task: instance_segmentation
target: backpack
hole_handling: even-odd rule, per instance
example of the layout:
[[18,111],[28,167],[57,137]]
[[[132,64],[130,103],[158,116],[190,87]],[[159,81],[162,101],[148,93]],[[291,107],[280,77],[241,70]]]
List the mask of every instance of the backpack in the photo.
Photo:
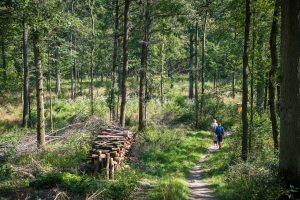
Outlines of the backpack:
[[224,130],[222,126],[218,126],[215,131],[216,135],[218,136],[222,136],[224,134]]

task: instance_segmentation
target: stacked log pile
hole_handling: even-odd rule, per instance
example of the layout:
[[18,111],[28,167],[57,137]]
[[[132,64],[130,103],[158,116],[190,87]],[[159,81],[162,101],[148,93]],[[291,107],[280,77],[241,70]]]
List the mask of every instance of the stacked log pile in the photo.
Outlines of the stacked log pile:
[[125,155],[131,147],[133,143],[133,133],[126,129],[115,127],[111,127],[100,130],[92,141],[92,148],[90,152],[88,159],[90,159],[92,163],[94,174],[105,174],[108,179],[114,179],[114,171],[119,169],[122,162],[125,158]]

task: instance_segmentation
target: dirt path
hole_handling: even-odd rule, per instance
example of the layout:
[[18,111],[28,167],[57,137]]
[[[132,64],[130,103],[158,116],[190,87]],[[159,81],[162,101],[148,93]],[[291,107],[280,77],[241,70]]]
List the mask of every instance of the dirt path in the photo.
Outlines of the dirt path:
[[201,176],[201,172],[202,172],[201,166],[205,159],[207,155],[211,153],[212,152],[217,150],[214,146],[210,146],[207,151],[207,153],[201,156],[199,161],[198,162],[190,172],[190,173],[187,179],[190,190],[190,199],[193,200],[218,200],[214,195],[212,190],[206,182],[202,180]]

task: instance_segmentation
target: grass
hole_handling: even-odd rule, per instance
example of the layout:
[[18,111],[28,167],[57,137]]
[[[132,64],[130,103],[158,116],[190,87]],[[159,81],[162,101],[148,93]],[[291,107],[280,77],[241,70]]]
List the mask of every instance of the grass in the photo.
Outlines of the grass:
[[205,153],[207,148],[211,141],[210,133],[203,131],[187,131],[180,129],[170,130],[160,129],[162,130],[152,129],[142,134],[137,138],[137,142],[141,161],[137,167],[144,174],[142,175],[152,181],[154,185],[158,186],[154,189],[150,195],[150,199],[187,199],[189,191],[185,178],[191,169],[192,169],[199,159],[201,154]]
[[[194,124],[194,102],[187,98],[188,86],[186,77],[180,76],[174,83],[174,88],[169,88],[170,83],[166,81],[164,87],[164,105],[160,106],[159,95],[159,90],[154,90],[152,99],[147,102],[147,121],[149,129],[144,133],[139,135],[136,143],[139,155],[140,161],[134,164],[129,163],[129,169],[124,170],[116,175],[116,180],[110,181],[82,173],[81,169],[82,161],[89,149],[86,138],[87,133],[75,133],[66,140],[50,143],[46,150],[23,155],[17,157],[12,149],[11,153],[6,161],[6,165],[1,165],[0,172],[3,178],[0,182],[0,196],[11,196],[15,190],[21,188],[33,188],[40,191],[46,186],[58,187],[63,190],[69,195],[81,195],[85,193],[101,192],[100,196],[113,199],[120,199],[128,197],[136,188],[138,179],[145,177],[157,186],[150,195],[150,199],[187,199],[189,191],[185,178],[191,168],[195,165],[199,158],[206,150],[211,141],[210,133],[203,131],[188,131]],[[53,117],[55,129],[59,129],[73,122],[75,116],[80,115],[83,120],[90,116],[90,103],[87,96],[79,97],[74,100],[68,100],[69,81],[64,81],[61,95],[59,99],[53,99]],[[6,107],[0,107],[0,113],[7,113],[7,121],[0,120],[0,131],[1,135],[0,142],[9,142],[13,146],[30,132],[35,133],[34,129],[24,129],[16,125],[16,121],[20,122],[22,107],[18,104],[13,104],[16,100],[10,100]],[[235,111],[235,106],[222,104],[222,99],[210,93],[212,84],[206,84],[209,92],[204,110],[208,115],[202,119],[204,129],[208,128],[211,118],[217,115],[229,121],[233,121],[232,115]],[[137,84],[135,78],[130,78],[128,95],[126,123],[130,129],[136,130],[138,119],[138,107]],[[105,94],[107,94],[105,84],[96,83],[100,86],[104,86],[95,91],[95,115],[106,121],[109,121],[109,111]],[[49,131],[49,95],[45,91],[45,115],[47,122],[46,126]],[[32,113],[34,122],[36,121],[34,99],[32,97]],[[88,93],[88,81],[85,80],[83,89]],[[33,174],[33,178],[22,172]],[[219,179],[223,180],[220,172]],[[231,97],[226,97],[228,102]],[[229,112],[224,111],[229,108]]]
[[172,177],[165,178],[158,181],[157,182],[158,185],[154,191],[149,195],[149,199],[154,200],[162,199],[169,200],[179,200],[188,199],[189,191],[189,189],[185,179],[181,178],[174,177],[170,176]]
[[115,199],[123,199],[131,194],[131,192],[135,190],[139,176],[135,171],[129,168],[117,173],[116,172],[115,180],[109,180],[89,174],[82,173],[82,162],[89,150],[88,141],[85,134],[76,133],[67,140],[65,140],[48,145],[46,151],[40,151],[19,156],[12,156],[6,165],[0,167],[1,178],[0,183],[0,197],[6,198],[14,196],[14,191],[19,190],[22,188],[31,188],[37,191],[37,193],[33,194],[32,198],[42,198],[38,191],[49,190],[49,191],[55,188],[66,191],[69,196],[73,197],[77,195],[86,196],[86,194],[90,194],[101,191],[101,196],[106,198]]
[[230,140],[232,139],[228,137],[224,139],[222,148],[220,151],[216,151],[211,154],[208,155],[205,160],[202,166],[203,170],[202,175],[205,181],[209,183],[213,188],[215,192],[219,199],[226,200],[230,200],[231,198],[231,192],[228,188],[226,184],[226,175],[227,171],[229,168],[229,152],[232,150],[230,144],[232,144]]

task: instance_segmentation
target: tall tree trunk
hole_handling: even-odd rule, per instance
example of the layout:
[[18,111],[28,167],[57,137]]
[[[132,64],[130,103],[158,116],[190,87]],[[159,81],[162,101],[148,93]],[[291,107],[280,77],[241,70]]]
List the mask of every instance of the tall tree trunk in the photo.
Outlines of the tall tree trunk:
[[198,30],[198,20],[196,23],[195,44],[195,120],[196,120],[195,124],[196,128],[199,128],[199,102],[198,85],[198,78],[199,74],[198,63]]
[[280,148],[279,165],[280,171],[287,183],[300,188],[300,136],[300,81],[300,20],[299,16],[300,10],[300,1],[297,0],[281,1],[282,12],[281,27],[282,32],[281,37],[281,75],[282,79],[281,84],[281,104],[280,129]]
[[36,72],[36,86],[37,106],[37,147],[42,150],[45,146],[45,126],[44,107],[44,101],[43,96],[44,98],[43,85],[43,73],[41,59],[40,45],[39,34],[37,30],[34,30],[33,35],[33,39],[34,57]]
[[[71,29],[68,34],[69,40],[69,48],[71,60],[70,70],[71,78],[70,99],[71,98],[73,101],[75,98],[75,69],[74,71],[75,65],[75,58],[73,58],[73,32]],[[67,10],[68,10],[68,13],[73,14],[73,0],[71,0],[69,3]]]
[[205,54],[206,40],[206,36],[207,20],[207,16],[208,12],[206,10],[205,12],[203,26],[203,30],[202,47],[202,59],[201,76],[201,104],[200,109],[201,117],[203,114],[203,110],[204,98],[205,76]]
[[29,125],[29,78],[28,59],[28,27],[27,20],[24,16],[23,23],[23,64],[24,68],[23,73],[24,73],[23,86],[23,121],[22,123],[23,127],[28,127]]
[[119,47],[118,40],[119,21],[119,0],[115,0],[115,19],[114,21],[115,25],[114,29],[113,54],[112,72],[111,76],[112,80],[111,97],[110,103],[111,115],[111,120],[114,121],[116,120],[116,71],[118,67],[117,65],[118,57],[118,45]]
[[273,140],[274,144],[274,149],[278,151],[278,135],[279,135],[277,122],[276,113],[275,96],[276,76],[276,72],[278,67],[277,50],[276,41],[277,43],[278,22],[279,12],[280,0],[275,0],[275,6],[273,15],[273,19],[270,37],[270,43],[271,63],[271,67],[269,73],[269,94],[270,114],[270,118],[272,125]]
[[164,100],[163,85],[163,77],[164,61],[164,57],[163,53],[164,49],[164,43],[162,43],[160,51],[160,101],[162,106],[163,106]]
[[151,18],[149,9],[151,2],[151,0],[147,0],[146,3],[145,7],[144,20],[144,32],[142,44],[141,66],[140,73],[140,79],[139,100],[139,125],[138,129],[139,131],[143,131],[145,129],[146,125],[146,112],[145,114],[146,106],[146,93],[147,69],[149,49],[149,43],[150,43],[149,39],[149,35],[151,24]]
[[80,94],[82,97],[83,93],[83,75],[84,77],[83,73],[83,69],[82,65],[84,64],[81,64],[80,69]]
[[59,50],[57,47],[55,50],[55,60],[56,76],[56,88],[55,86],[56,92],[56,96],[58,99],[61,93],[61,75],[59,63]]
[[189,48],[189,98],[192,99],[193,99],[194,93],[194,87],[193,89],[194,81],[194,77],[193,60],[194,52],[193,47],[194,43],[193,45],[193,38],[194,36],[193,31],[194,33],[193,25],[190,29],[190,33]]
[[254,65],[255,61],[255,41],[256,37],[255,32],[255,7],[254,0],[253,0],[252,7],[252,16],[253,14],[252,21],[252,28],[253,26],[252,35],[252,59],[250,77],[250,121],[249,140],[249,153],[251,153],[252,145],[252,137],[254,130],[254,91],[254,85],[255,69]]
[[232,78],[232,98],[236,98],[235,97],[236,90],[235,87],[236,77],[235,79],[236,74],[235,69],[236,71],[236,67],[235,63],[233,67]]
[[128,37],[129,31],[128,22],[129,12],[130,0],[124,0],[125,5],[124,10],[124,27],[123,46],[123,70],[122,77],[121,94],[121,98],[120,117],[120,125],[123,127],[125,127],[125,119],[126,105],[127,87],[127,83],[128,63]]
[[248,115],[247,117],[248,109],[248,105],[247,107],[248,101],[248,72],[248,50],[249,42],[250,22],[251,15],[250,6],[250,0],[246,0],[246,8],[245,29],[244,45],[243,60],[243,85],[242,90],[243,88],[242,95],[242,125],[243,129],[242,144],[242,158],[245,162],[247,160],[248,154],[247,139],[248,141]]
[[265,79],[264,86],[265,86],[264,89],[264,100],[263,109],[266,110],[268,103],[268,88],[269,84],[268,79],[269,81],[268,74],[267,72],[265,75],[264,81]]
[[49,96],[50,110],[49,108],[50,116],[50,125],[51,131],[52,133],[54,129],[53,124],[53,117],[52,110],[53,112],[52,99],[52,88],[51,77],[50,62],[50,53],[48,50],[48,74],[49,90]]
[[[235,86],[236,84],[236,64],[234,61],[233,65],[232,78],[232,98],[235,98],[236,90]],[[234,40],[236,43],[237,34],[235,30],[234,35]]]
[[257,40],[258,48],[258,53],[257,62],[257,66],[262,66],[257,68],[257,77],[256,94],[256,107],[259,115],[263,115],[262,114],[264,110],[264,90],[265,78],[265,74],[263,73],[262,62],[261,64],[262,58],[263,44],[262,37],[258,37],[258,42]]
[[90,103],[91,115],[95,114],[94,113],[94,78],[94,71],[93,73],[94,67],[94,61],[95,43],[96,40],[95,35],[95,22],[93,10],[94,8],[94,2],[93,0],[89,0],[90,15],[92,24],[92,41],[91,45],[90,66]]
[[4,38],[1,45],[2,45],[2,63],[3,67],[2,65],[3,69],[3,77],[4,87],[7,80],[7,71],[6,67],[7,69],[6,62],[5,47],[5,43]]

